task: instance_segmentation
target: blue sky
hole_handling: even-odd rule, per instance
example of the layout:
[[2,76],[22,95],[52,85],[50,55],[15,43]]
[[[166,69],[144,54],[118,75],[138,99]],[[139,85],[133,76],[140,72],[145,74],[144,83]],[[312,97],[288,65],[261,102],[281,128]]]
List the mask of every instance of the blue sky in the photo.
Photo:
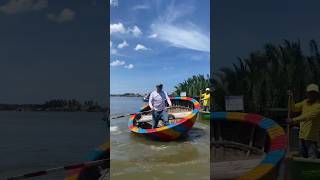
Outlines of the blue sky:
[[296,0],[286,0],[282,1],[276,0],[264,0],[260,1],[244,0],[239,1],[229,0],[217,0],[213,2],[212,8],[213,16],[213,30],[214,37],[212,37],[214,46],[213,61],[214,70],[217,70],[223,67],[230,67],[233,63],[237,63],[237,57],[246,58],[249,56],[252,51],[261,50],[266,43],[280,44],[285,39],[292,41],[300,40],[303,49],[307,54],[309,51],[308,46],[309,40],[314,39],[320,43],[320,24],[316,23],[320,18],[319,8],[320,4],[320,0],[310,0],[306,1]]
[[172,92],[175,85],[192,76],[198,74],[203,74],[205,75],[210,73],[210,4],[209,0],[142,0],[110,0],[110,84],[110,93],[123,93],[127,92],[146,93],[154,89],[155,84],[163,83],[166,91]]
[[40,103],[55,98],[74,98],[82,101],[91,99],[104,104],[106,99],[107,73],[107,57],[106,32],[108,27],[107,20],[107,10],[105,1],[89,0],[78,1],[78,0],[61,1],[51,0],[0,0],[0,21],[1,23],[0,34],[0,103]]

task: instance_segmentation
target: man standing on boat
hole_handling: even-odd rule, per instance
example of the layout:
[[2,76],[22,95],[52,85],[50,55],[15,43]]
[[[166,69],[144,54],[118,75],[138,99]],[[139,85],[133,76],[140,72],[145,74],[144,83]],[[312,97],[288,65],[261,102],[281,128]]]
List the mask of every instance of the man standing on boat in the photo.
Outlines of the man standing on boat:
[[163,92],[163,85],[161,84],[158,85],[156,85],[156,90],[151,93],[149,99],[149,105],[152,111],[152,128],[157,128],[159,120],[162,119],[165,126],[169,124],[168,113],[166,107],[166,101],[170,107],[172,105],[171,101],[168,95],[164,90]]
[[320,118],[320,96],[319,89],[318,85],[314,84],[307,85],[307,99],[294,105],[294,101],[292,97],[292,93],[289,91],[289,96],[291,100],[291,109],[295,112],[299,112],[302,114],[294,118],[289,118],[287,121],[288,123],[293,124],[300,123],[299,140],[300,138],[300,154],[305,158],[317,158],[319,154],[318,149],[319,136]]
[[203,110],[205,111],[209,111],[210,101],[210,89],[208,88],[207,87],[205,93],[202,94],[201,97],[202,95],[201,99],[203,103],[202,106],[203,104]]

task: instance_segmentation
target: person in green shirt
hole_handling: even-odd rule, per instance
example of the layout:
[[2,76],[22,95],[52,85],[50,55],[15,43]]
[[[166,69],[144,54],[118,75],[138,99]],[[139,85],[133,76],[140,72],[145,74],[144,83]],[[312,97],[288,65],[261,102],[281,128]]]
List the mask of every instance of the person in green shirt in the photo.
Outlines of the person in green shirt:
[[300,141],[300,155],[306,158],[316,158],[319,156],[318,147],[319,138],[320,118],[320,96],[319,89],[318,85],[314,84],[307,85],[307,98],[299,103],[294,104],[294,101],[292,97],[292,93],[289,94],[291,100],[290,105],[293,112],[297,112],[301,113],[298,117],[290,118],[286,121],[291,125],[300,123],[299,137]]

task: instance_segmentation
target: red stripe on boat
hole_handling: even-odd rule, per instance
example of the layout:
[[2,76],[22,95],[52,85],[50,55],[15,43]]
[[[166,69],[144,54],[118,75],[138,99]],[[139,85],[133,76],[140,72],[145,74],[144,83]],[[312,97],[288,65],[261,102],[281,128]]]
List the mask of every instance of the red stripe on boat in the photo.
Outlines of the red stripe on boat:
[[258,124],[263,118],[264,120],[264,117],[259,115],[253,114],[247,114],[246,116],[245,114],[245,119],[249,122],[256,124]]

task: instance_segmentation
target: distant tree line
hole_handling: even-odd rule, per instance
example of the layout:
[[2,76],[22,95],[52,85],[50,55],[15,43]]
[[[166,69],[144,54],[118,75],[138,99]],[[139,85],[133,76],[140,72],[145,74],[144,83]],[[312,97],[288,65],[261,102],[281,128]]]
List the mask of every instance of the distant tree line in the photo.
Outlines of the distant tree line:
[[320,54],[317,43],[314,39],[309,42],[309,52],[307,55],[301,47],[300,41],[291,42],[285,39],[282,43],[277,45],[271,44],[266,44],[262,50],[252,52],[247,58],[238,58],[238,62],[229,67],[220,69],[213,77],[215,89],[214,97],[215,109],[218,110],[224,110],[224,99],[225,95],[244,95],[244,102],[245,110],[251,112],[261,112],[268,108],[281,107],[285,108],[287,105],[287,89],[293,90],[295,98],[300,100],[304,98],[306,85],[310,83],[314,83],[319,84],[320,72]]
[[0,104],[0,110],[6,110],[27,111],[79,111],[96,112],[105,111],[105,108],[101,107],[97,102],[91,100],[87,101],[84,101],[84,103],[82,103],[74,99],[67,100],[63,99],[54,99],[52,100],[47,101],[43,104]]
[[78,101],[74,99],[67,100],[59,99],[53,99],[55,100],[51,100],[44,103],[43,108],[47,109],[48,110],[59,110],[64,111],[62,110],[69,111],[101,111],[102,109],[102,108],[98,103],[91,100],[87,101],[83,101],[85,102],[83,104]]

